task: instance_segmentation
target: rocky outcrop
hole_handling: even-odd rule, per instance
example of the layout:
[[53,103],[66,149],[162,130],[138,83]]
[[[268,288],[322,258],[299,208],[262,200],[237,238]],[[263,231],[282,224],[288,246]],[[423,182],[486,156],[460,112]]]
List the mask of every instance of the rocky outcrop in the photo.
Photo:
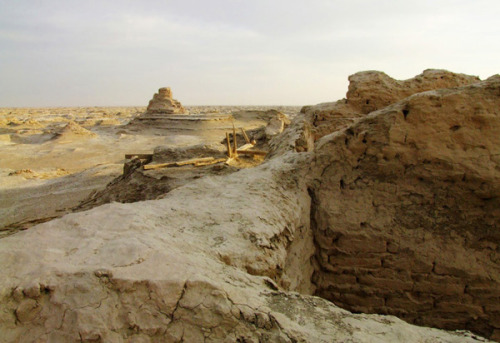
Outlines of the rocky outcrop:
[[[277,161],[258,170],[257,180],[253,170],[245,170],[223,178],[204,178],[169,193],[164,199],[130,204],[110,204],[85,212],[73,214],[1,240],[0,256],[5,263],[0,280],[2,310],[0,316],[1,333],[7,341],[17,341],[29,330],[31,337],[49,340],[82,340],[129,341],[140,339],[152,339],[166,341],[220,341],[227,337],[229,341],[261,339],[290,342],[292,337],[307,337],[309,319],[302,324],[293,324],[294,312],[289,313],[288,298],[301,302],[301,297],[279,291],[275,280],[282,280],[290,288],[306,293],[312,293],[310,278],[313,271],[309,261],[312,250],[312,234],[307,230],[309,202],[305,186],[298,199],[295,187],[283,187],[282,181],[295,185],[297,177],[290,173],[283,179],[281,162]],[[310,298],[311,303],[318,302],[328,311],[338,311],[339,320],[357,319],[321,300]],[[320,338],[326,333],[316,332],[309,335]],[[348,330],[341,329],[343,335],[349,336]],[[287,251],[296,252],[288,256]]]
[[155,93],[153,97],[150,101],[148,105],[146,113],[151,114],[181,114],[186,113],[186,111],[179,101],[172,98],[172,90],[168,87],[163,87],[158,90],[158,93]]
[[314,106],[305,106],[301,110],[313,125],[315,140],[325,135],[348,126],[355,121],[369,113],[387,106],[414,94],[430,90],[462,86],[480,82],[478,77],[454,73],[444,70],[428,69],[416,77],[402,81],[393,79],[381,71],[367,71],[354,74],[349,77],[349,86],[346,98],[332,103],[325,103]]
[[500,76],[495,76],[485,81],[468,86],[419,93],[370,114],[346,129],[327,135],[317,142],[311,172],[315,173],[310,191],[313,202],[311,217],[317,247],[316,262],[318,266],[313,278],[318,294],[351,311],[394,314],[411,323],[449,329],[469,329],[487,336],[500,337],[500,244]]
[[361,113],[366,114],[382,108],[414,94],[430,90],[450,88],[473,84],[481,81],[478,77],[454,73],[444,70],[429,69],[411,79],[399,81],[392,78],[382,72],[376,71],[372,71],[360,72],[353,75],[349,76],[349,87],[346,95],[347,103]]

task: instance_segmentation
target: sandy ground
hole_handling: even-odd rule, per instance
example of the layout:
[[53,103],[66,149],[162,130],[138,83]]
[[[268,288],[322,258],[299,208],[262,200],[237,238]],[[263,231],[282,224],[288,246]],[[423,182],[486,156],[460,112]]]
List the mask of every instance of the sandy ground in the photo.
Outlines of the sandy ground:
[[[8,234],[14,230],[27,228],[33,224],[45,221],[69,212],[94,191],[102,190],[107,184],[122,173],[125,154],[136,153],[151,153],[156,146],[186,146],[219,142],[224,136],[224,127],[216,129],[198,124],[188,124],[167,129],[143,126],[133,127],[126,124],[145,111],[145,107],[81,107],[79,108],[0,108],[0,236]],[[275,109],[292,116],[301,108],[277,106],[272,107],[218,106],[204,107],[186,107],[191,114],[217,113],[224,114],[242,113],[242,111]],[[252,128],[262,125],[262,121],[252,116],[235,115],[236,126]]]

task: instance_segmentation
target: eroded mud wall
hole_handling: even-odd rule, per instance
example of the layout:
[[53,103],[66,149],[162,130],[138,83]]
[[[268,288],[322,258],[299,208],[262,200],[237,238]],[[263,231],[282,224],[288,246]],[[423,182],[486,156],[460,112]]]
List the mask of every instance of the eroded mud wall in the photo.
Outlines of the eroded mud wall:
[[313,280],[317,288],[316,294],[352,311],[394,314],[412,323],[448,329],[467,329],[496,339],[500,338],[500,164],[500,77],[493,77],[487,81],[461,88],[420,93],[369,115],[349,128],[324,137],[318,142],[314,158],[311,163],[312,179],[309,192],[312,198],[311,226],[314,232],[317,251],[315,259],[316,269]]

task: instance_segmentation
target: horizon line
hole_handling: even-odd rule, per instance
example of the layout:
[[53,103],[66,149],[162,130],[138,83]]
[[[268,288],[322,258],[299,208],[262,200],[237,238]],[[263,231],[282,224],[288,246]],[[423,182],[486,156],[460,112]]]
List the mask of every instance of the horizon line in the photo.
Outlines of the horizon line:
[[[0,106],[0,109],[21,108],[30,108],[34,109],[41,108],[93,108],[130,107],[143,107],[147,108],[147,105],[46,105],[42,106]],[[309,106],[307,105],[301,105],[279,104],[254,104],[256,105],[248,104],[227,104],[211,105],[199,104],[197,105],[181,105],[184,107],[298,107]]]

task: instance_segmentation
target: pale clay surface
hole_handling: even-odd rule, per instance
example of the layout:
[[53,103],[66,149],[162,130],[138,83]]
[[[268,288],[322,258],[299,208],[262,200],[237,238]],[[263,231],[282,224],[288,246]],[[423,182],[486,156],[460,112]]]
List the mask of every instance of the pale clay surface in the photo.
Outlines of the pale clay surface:
[[[190,124],[183,124],[180,128],[175,127],[169,122],[166,128],[144,125],[130,125],[129,123],[145,112],[145,107],[109,108],[91,108],[56,108],[38,109],[32,108],[20,109],[12,108],[0,109],[0,229],[7,227],[28,227],[34,223],[62,215],[68,212],[91,194],[103,188],[122,172],[125,154],[136,153],[152,153],[157,146],[185,147],[200,144],[218,143],[226,130],[232,129],[231,121],[225,123],[222,127],[205,131],[203,126],[195,130],[185,130]],[[266,107],[207,106],[187,107],[192,114],[215,112],[225,115],[253,110],[266,110]],[[262,125],[262,120],[243,120],[236,120],[236,126],[253,128]],[[298,107],[276,107],[285,113],[292,114],[298,112]]]

